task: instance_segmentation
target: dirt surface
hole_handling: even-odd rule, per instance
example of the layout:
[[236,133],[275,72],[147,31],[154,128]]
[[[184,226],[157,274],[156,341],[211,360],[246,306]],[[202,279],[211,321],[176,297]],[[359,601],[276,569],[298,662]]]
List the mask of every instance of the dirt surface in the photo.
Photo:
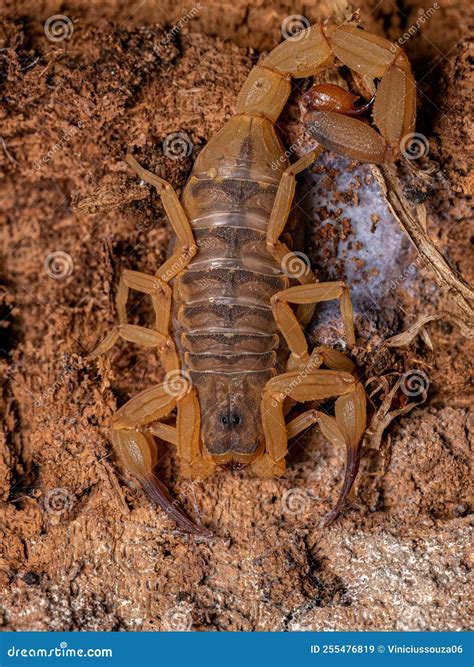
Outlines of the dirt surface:
[[[131,16],[128,2],[99,2],[5,2],[0,65],[4,96],[1,110],[2,360],[3,435],[0,444],[0,627],[19,630],[457,630],[469,628],[471,501],[468,494],[472,440],[469,417],[472,345],[446,323],[430,326],[433,352],[421,340],[403,352],[381,351],[380,342],[446,302],[398,228],[370,179],[370,169],[327,155],[305,185],[313,194],[301,246],[322,279],[338,275],[349,279],[357,293],[357,361],[365,381],[377,374],[416,372],[430,392],[423,405],[418,394],[396,399],[420,404],[391,425],[379,451],[364,452],[355,502],[330,529],[321,529],[321,519],[335,502],[342,479],[344,452],[332,449],[315,428],[292,443],[286,476],[276,480],[258,480],[243,473],[220,472],[204,483],[192,484],[181,476],[172,446],[159,442],[159,475],[192,516],[196,510],[215,535],[209,542],[179,533],[161,511],[154,508],[114,457],[108,434],[110,415],[130,397],[164,377],[156,355],[123,343],[96,363],[83,359],[116,320],[114,296],[122,267],[153,273],[165,257],[170,229],[156,194],[138,182],[122,159],[130,148],[146,166],[181,188],[200,149],[235,109],[236,96],[259,52],[281,40],[280,25],[287,15],[301,14],[316,22],[335,9],[329,2],[311,6],[305,3],[139,3]],[[427,204],[429,233],[457,269],[472,281],[467,195],[471,186],[466,148],[472,140],[468,109],[468,46],[462,39],[469,3],[439,0],[435,11],[404,44],[421,86],[418,129],[428,140],[431,167]],[[420,2],[394,3],[369,1],[360,4],[366,28],[397,40],[420,18]],[[67,39],[56,41],[45,34],[44,22],[59,11],[72,19]],[[189,154],[177,159],[166,156],[162,143],[173,132],[187,133]],[[321,315],[310,326],[314,340],[338,340],[331,320]],[[131,321],[151,322],[150,304],[135,297],[129,302]],[[287,114],[281,125],[284,137],[297,130],[297,118]],[[181,20],[200,4],[190,21]]]

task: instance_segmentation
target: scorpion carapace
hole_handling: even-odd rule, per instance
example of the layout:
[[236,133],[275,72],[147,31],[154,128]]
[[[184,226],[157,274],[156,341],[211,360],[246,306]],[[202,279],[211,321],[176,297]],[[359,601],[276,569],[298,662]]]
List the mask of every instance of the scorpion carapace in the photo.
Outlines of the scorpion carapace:
[[[140,177],[157,188],[174,232],[167,261],[152,276],[125,269],[117,293],[118,324],[90,356],[108,351],[119,338],[158,349],[166,372],[165,381],[138,394],[119,410],[113,419],[112,442],[123,463],[138,478],[149,495],[183,528],[202,535],[206,530],[190,521],[153,473],[157,458],[154,436],[175,445],[183,474],[203,480],[221,465],[232,468],[248,465],[259,476],[283,475],[288,440],[317,422],[331,444],[347,448],[347,463],[340,498],[326,520],[327,524],[339,514],[357,473],[359,444],[366,426],[366,393],[348,356],[325,345],[309,350],[304,330],[318,302],[338,299],[348,346],[355,345],[352,306],[347,285],[342,281],[319,283],[310,270],[301,271],[297,259],[280,237],[292,227],[289,221],[297,174],[312,164],[325,147],[363,161],[377,163],[396,159],[401,139],[414,129],[416,87],[408,60],[398,46],[349,24],[336,27],[311,26],[295,40],[287,39],[251,70],[237,101],[236,112],[198,156],[180,202],[170,183],[142,168],[130,155],[126,160]],[[291,79],[311,76],[346,65],[373,88],[379,80],[374,101],[357,105],[355,96],[331,84],[318,85],[304,100],[312,134],[321,145],[291,165],[274,127],[289,96]],[[153,330],[127,323],[126,302],[130,288],[151,296],[156,321]],[[319,409],[309,409],[286,424],[285,417],[293,404],[336,398],[334,417]],[[358,117],[372,107],[373,125]],[[176,426],[165,422],[176,408]]]

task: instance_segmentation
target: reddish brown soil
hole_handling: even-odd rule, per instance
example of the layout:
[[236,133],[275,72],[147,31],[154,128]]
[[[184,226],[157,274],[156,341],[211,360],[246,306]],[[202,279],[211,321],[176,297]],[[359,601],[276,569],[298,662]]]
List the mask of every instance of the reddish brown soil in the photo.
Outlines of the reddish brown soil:
[[[139,185],[122,158],[130,146],[143,163],[181,189],[198,152],[234,110],[237,94],[259,51],[279,41],[281,21],[289,14],[304,14],[314,22],[332,10],[329,1],[310,11],[302,2],[207,3],[187,28],[166,39],[189,3],[143,2],[130,17],[129,2],[6,2],[0,57],[4,94],[1,110],[2,294],[2,403],[4,415],[0,454],[0,625],[4,629],[49,630],[185,629],[206,630],[358,629],[457,630],[469,627],[470,469],[471,453],[469,344],[449,325],[431,326],[434,352],[420,342],[403,352],[379,355],[378,343],[444,302],[426,270],[419,267],[380,300],[360,302],[358,362],[365,378],[377,372],[422,370],[430,381],[429,401],[392,424],[380,452],[365,455],[358,484],[358,500],[331,529],[321,529],[321,519],[335,501],[342,477],[344,453],[333,450],[315,428],[292,445],[287,474],[278,480],[260,480],[224,471],[193,487],[180,474],[173,448],[160,443],[159,475],[192,515],[195,495],[202,520],[216,535],[208,542],[179,534],[160,510],[155,509],[114,457],[108,434],[109,418],[130,396],[162,379],[164,373],[155,355],[124,344],[96,363],[83,359],[117,319],[113,299],[122,267],[153,273],[165,257],[170,229],[155,193]],[[461,42],[469,4],[438,0],[440,8],[405,45],[421,84],[419,130],[426,135],[438,171],[427,202],[431,233],[456,268],[472,279],[466,198],[470,183],[466,152],[469,136],[467,47]],[[352,233],[344,215],[336,215],[334,231],[326,229],[324,207],[318,208],[302,244],[324,277],[330,266],[347,275],[345,262],[359,261],[368,281],[372,268],[367,242],[352,255],[337,255],[341,235]],[[397,40],[417,19],[420,2],[403,3],[403,13],[394,14],[394,3],[361,2],[366,28]],[[163,155],[162,140],[174,131],[186,132],[194,145],[191,156],[176,161]],[[60,11],[74,19],[73,35],[56,43],[44,36],[43,21]],[[148,305],[134,298],[130,303],[132,321],[144,321],[151,315]],[[416,257],[403,242],[396,260],[402,272]],[[55,264],[50,254],[64,253]]]

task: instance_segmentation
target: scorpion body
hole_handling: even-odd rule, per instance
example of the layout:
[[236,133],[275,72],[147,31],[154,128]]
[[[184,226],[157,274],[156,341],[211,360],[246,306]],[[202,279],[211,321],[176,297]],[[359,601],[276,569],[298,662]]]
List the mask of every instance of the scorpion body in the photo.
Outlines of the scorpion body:
[[219,151],[220,136],[216,137],[217,150],[212,140],[201,152],[183,193],[183,205],[189,216],[199,252],[174,280],[173,328],[182,363],[197,390],[202,413],[207,418],[202,420],[203,438],[216,463],[249,463],[261,443],[260,397],[268,380],[275,375],[280,338],[270,303],[273,295],[289,286],[289,277],[283,273],[281,264],[267,250],[266,239],[269,220],[282,173],[289,164],[278,162],[280,172],[272,170],[284,151],[271,122],[264,118],[243,115],[234,117],[225,129],[230,135],[225,154]]
[[[112,441],[125,466],[137,477],[148,494],[183,528],[193,533],[207,533],[184,515],[153,471],[157,460],[154,436],[175,444],[183,473],[195,479],[207,478],[218,466],[241,467],[248,464],[260,477],[284,474],[288,440],[316,422],[333,445],[347,448],[347,463],[340,498],[326,520],[326,524],[339,514],[357,473],[359,445],[366,425],[366,395],[352,361],[343,353],[323,345],[310,351],[303,331],[317,303],[338,298],[348,346],[356,344],[348,285],[342,282],[318,283],[311,270],[301,271],[296,257],[280,237],[291,228],[291,209],[297,174],[313,163],[325,147],[366,162],[380,163],[396,159],[401,139],[414,129],[416,88],[408,61],[399,46],[347,24],[335,27],[312,26],[295,39],[284,42],[253,68],[238,97],[235,114],[199,154],[180,200],[169,183],[141,167],[130,154],[126,160],[142,179],[157,187],[174,233],[167,259],[154,276],[127,270],[123,273],[116,298],[119,322],[90,356],[104,353],[120,338],[159,350],[166,374],[164,382],[140,393],[119,409],[113,420]],[[376,93],[373,100],[356,108],[356,96],[332,84],[315,85],[304,98],[307,123],[319,146],[291,165],[274,126],[290,95],[290,78],[302,78],[345,65]],[[156,317],[154,330],[127,323],[126,304],[130,288],[151,295]],[[319,409],[310,409],[285,424],[285,416],[294,403],[336,398],[334,417]],[[371,107],[373,124],[357,118]],[[176,409],[176,427],[163,421]]]

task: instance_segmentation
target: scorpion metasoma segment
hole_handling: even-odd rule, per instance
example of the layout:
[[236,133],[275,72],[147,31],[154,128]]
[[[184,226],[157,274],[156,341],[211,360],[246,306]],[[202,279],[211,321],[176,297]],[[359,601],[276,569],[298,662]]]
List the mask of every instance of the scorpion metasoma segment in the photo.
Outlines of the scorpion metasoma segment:
[[[148,494],[184,529],[201,535],[209,532],[186,517],[153,472],[157,458],[154,436],[175,445],[184,475],[203,480],[219,466],[240,467],[249,465],[258,476],[283,475],[288,440],[317,422],[331,444],[347,448],[347,464],[339,500],[326,519],[327,524],[339,514],[357,473],[359,444],[366,426],[366,393],[348,356],[325,345],[310,351],[303,330],[318,302],[338,299],[349,347],[355,344],[352,306],[348,288],[342,281],[319,283],[311,271],[301,271],[297,258],[279,237],[292,226],[290,212],[298,173],[310,166],[325,147],[361,161],[375,163],[395,160],[401,139],[414,130],[416,89],[409,62],[400,48],[349,23],[335,27],[316,25],[280,45],[252,69],[238,97],[235,114],[199,154],[180,201],[170,183],[142,168],[131,155],[126,160],[140,178],[157,188],[174,233],[168,258],[153,276],[125,269],[117,293],[118,324],[95,349],[91,358],[109,350],[119,338],[159,350],[166,374],[164,382],[143,391],[120,408],[113,419],[112,442],[125,467],[138,479]],[[289,96],[291,78],[302,78],[345,66],[376,92],[373,101],[356,107],[354,95],[331,83],[315,85],[303,99],[313,135],[320,145],[290,166],[274,126]],[[156,318],[154,330],[127,323],[126,302],[130,288],[151,296]],[[285,416],[295,403],[336,398],[334,416],[313,408],[285,424]],[[357,117],[371,108],[373,124]],[[176,426],[164,423],[176,408]]]

